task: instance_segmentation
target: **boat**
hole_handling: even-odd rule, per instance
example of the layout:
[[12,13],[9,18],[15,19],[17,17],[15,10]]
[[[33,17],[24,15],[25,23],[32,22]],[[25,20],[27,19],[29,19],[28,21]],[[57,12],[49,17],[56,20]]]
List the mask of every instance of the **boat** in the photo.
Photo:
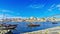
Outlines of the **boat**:
[[52,24],[59,24],[55,21],[53,21]]
[[57,22],[52,22],[52,24],[57,24]]
[[[57,24],[56,20],[54,19],[52,20],[55,20],[51,23],[53,24]],[[55,18],[55,17],[54,16],[54,18]]]
[[8,24],[10,25],[6,26],[5,25],[6,29],[14,29],[18,26],[16,24],[14,25]]
[[1,29],[4,30],[14,29],[18,26],[15,24],[14,25],[8,24],[0,24],[0,31]]
[[4,20],[4,16],[3,19],[2,24],[0,24],[0,31],[2,28],[2,30],[6,29],[4,30],[9,29],[7,30],[11,29],[15,29],[17,26],[17,24],[13,24],[12,26],[12,24],[8,24],[4,23],[5,21]]
[[[1,23],[0,21],[0,34],[10,34],[12,33],[10,31],[15,29],[16,30],[15,28],[17,27],[17,24],[12,24],[14,25],[10,24],[6,24],[4,20],[4,16]],[[7,23],[8,23],[8,22],[7,21]],[[9,32],[10,32],[11,33],[9,33]]]
[[31,23],[27,26],[30,27],[37,27],[41,25],[37,24],[33,24]]
[[36,24],[31,24],[27,26],[32,27],[37,27],[41,25]]
[[0,34],[2,33],[7,34],[9,34],[9,32],[12,33],[11,30],[17,30],[15,29],[17,25],[12,25],[0,24]]

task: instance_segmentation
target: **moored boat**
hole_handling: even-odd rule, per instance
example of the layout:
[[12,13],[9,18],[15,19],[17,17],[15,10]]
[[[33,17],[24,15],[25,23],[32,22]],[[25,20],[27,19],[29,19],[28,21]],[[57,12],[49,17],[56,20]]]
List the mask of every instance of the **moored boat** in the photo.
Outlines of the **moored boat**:
[[30,27],[37,27],[41,25],[39,24],[33,24],[31,23],[27,26]]
[[0,24],[0,29],[4,30],[15,29],[17,26],[17,24],[13,25],[9,24]]
[[27,26],[31,27],[37,27],[41,25],[38,24],[31,24]]
[[52,24],[57,24],[57,22],[52,22]]

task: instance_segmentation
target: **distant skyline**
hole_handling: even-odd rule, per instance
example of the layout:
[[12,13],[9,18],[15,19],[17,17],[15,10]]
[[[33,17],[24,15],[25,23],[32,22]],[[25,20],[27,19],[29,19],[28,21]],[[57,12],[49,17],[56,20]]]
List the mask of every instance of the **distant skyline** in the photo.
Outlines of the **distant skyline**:
[[29,17],[33,16],[36,17],[46,17],[58,14],[60,14],[60,0],[0,0],[0,16],[1,18],[2,14],[5,14],[7,16],[11,16],[12,17],[16,16]]

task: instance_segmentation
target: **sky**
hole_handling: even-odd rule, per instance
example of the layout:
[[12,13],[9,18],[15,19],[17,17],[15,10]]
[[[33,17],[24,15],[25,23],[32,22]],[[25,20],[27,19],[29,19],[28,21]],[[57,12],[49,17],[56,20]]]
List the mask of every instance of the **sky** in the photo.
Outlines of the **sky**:
[[60,0],[0,0],[0,17],[4,14],[7,16],[13,16],[11,17],[16,16],[29,17],[33,16],[36,17],[46,17],[58,14],[60,14]]

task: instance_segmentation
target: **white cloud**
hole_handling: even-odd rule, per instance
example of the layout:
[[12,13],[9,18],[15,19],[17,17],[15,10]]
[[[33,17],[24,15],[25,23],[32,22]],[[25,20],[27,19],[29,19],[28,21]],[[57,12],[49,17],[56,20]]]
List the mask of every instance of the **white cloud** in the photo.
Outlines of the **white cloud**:
[[48,10],[49,11],[54,11],[54,9],[60,10],[60,4],[53,4],[53,6],[52,4]]
[[55,10],[55,5],[57,4],[52,4],[48,10],[49,11],[53,11],[54,8]]
[[15,13],[18,15],[20,15],[20,13]]
[[0,18],[4,16],[2,15],[0,15]]
[[3,16],[5,15],[0,14],[0,18],[1,20],[4,16],[5,19],[7,15]]
[[52,9],[48,9],[48,11],[52,11]]
[[60,8],[60,4],[59,3],[56,7]]
[[0,10],[0,12],[7,13],[15,13],[13,11],[7,10]]
[[54,9],[52,8],[54,8],[56,4],[52,4],[50,8]]
[[11,15],[15,14],[17,16],[21,14],[18,12],[15,13],[15,12],[8,10],[0,10],[0,12],[2,12],[4,14],[8,15],[13,14]]
[[14,15],[8,14],[4,14],[6,15],[0,14],[0,17],[10,17]]
[[[8,10],[0,10],[1,14],[0,13],[0,18],[4,18],[2,17],[6,18],[10,17],[8,18],[14,18],[14,17],[18,18],[20,18],[18,17],[23,18],[19,16],[21,14],[17,12],[16,14],[15,12]],[[2,13],[3,13],[3,14],[2,15]],[[5,14],[4,15],[4,13],[5,13]]]
[[37,4],[33,4],[28,6],[31,8],[43,8],[45,6],[43,5]]
[[14,15],[11,15],[15,12],[8,10],[0,10],[1,14],[0,13],[0,17],[4,17],[3,16],[5,17],[9,17]]
[[57,9],[60,10],[60,8]]
[[1,14],[0,15],[0,19],[3,19],[3,17],[6,18],[24,18],[20,16],[14,16],[9,14],[5,14],[5,16]]
[[59,11],[60,9],[60,4],[56,5],[56,7]]

